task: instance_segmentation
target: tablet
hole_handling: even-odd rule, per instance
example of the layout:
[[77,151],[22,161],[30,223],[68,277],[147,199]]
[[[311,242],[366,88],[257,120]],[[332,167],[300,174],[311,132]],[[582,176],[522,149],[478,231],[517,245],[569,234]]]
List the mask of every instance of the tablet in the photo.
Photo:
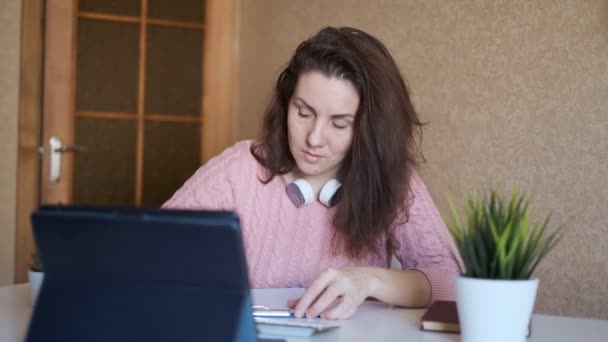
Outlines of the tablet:
[[32,216],[33,232],[46,275],[29,325],[26,341],[258,341],[252,316],[247,270],[238,217],[234,212],[193,211],[149,209],[49,206],[40,208]]

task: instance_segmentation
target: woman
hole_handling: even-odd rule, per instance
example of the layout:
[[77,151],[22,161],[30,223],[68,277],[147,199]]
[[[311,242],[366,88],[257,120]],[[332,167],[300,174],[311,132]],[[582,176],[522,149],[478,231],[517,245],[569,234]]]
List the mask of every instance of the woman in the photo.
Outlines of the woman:
[[[288,65],[278,78],[274,95],[265,114],[262,137],[258,140],[239,142],[202,166],[163,207],[167,208],[235,210],[240,216],[252,288],[306,287],[305,295],[291,304],[297,317],[350,318],[365,299],[371,297],[390,304],[412,307],[425,307],[433,300],[453,298],[453,278],[460,270],[450,251],[451,240],[442,220],[415,168],[421,156],[417,150],[416,134],[421,125],[410,99],[406,86],[393,59],[383,44],[371,35],[357,29],[328,27],[299,45]],[[400,260],[403,270],[387,269],[393,254]]]

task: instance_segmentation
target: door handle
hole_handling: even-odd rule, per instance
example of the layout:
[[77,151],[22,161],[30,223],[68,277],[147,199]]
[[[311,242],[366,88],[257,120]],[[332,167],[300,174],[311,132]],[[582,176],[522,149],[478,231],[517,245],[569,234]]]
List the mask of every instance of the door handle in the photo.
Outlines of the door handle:
[[56,183],[60,181],[61,175],[61,162],[62,154],[66,152],[86,152],[86,147],[78,146],[72,146],[64,145],[60,139],[53,135],[49,140],[50,150],[50,159],[49,163],[50,167],[49,177],[49,181]]

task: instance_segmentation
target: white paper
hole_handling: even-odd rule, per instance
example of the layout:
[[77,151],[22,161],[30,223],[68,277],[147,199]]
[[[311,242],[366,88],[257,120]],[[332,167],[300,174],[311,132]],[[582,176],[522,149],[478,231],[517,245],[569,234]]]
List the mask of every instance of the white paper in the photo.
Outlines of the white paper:
[[251,289],[252,301],[254,306],[263,306],[269,309],[288,309],[287,301],[291,299],[298,299],[303,295],[305,288],[278,288],[276,289]]

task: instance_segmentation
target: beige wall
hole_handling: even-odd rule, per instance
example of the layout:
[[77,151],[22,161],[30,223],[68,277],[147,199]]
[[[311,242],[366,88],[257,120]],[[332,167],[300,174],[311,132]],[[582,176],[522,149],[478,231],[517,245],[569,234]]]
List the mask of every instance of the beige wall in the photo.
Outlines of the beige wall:
[[553,211],[553,224],[566,226],[566,234],[560,245],[547,260],[538,274],[541,280],[536,312],[608,319],[608,112],[608,0],[471,1],[324,1],[242,0],[241,24],[240,99],[238,127],[238,138],[256,137],[262,112],[278,70],[284,65],[298,42],[325,26],[351,25],[366,30],[383,40],[392,52],[413,90],[415,103],[423,119],[429,123],[425,131],[423,147],[428,161],[422,172],[437,204],[445,215],[447,195],[459,200],[466,192],[491,187],[507,189],[516,183],[534,194],[534,205],[539,212]]
[[2,28],[0,32],[0,88],[0,285],[12,284],[13,278],[15,247],[16,182],[17,158],[18,89],[19,79],[19,73],[21,6],[21,0],[1,0],[0,5],[0,21]]

